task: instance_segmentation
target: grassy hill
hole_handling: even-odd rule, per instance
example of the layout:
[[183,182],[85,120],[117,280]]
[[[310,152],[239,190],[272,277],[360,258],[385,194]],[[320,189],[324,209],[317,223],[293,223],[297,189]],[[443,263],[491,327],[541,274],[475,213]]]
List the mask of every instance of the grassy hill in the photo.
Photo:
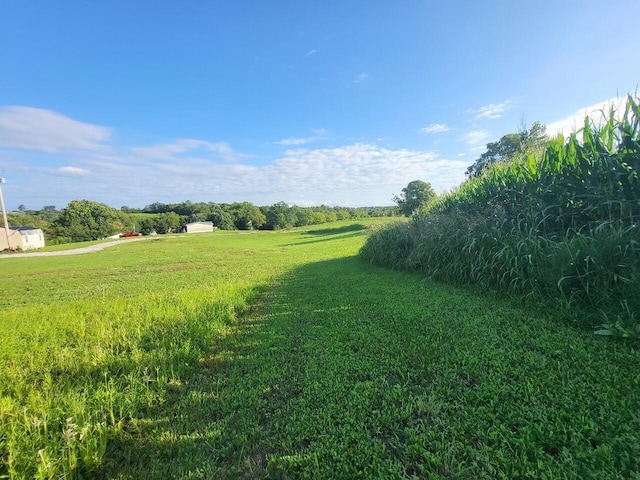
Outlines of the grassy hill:
[[0,477],[27,478],[489,478],[638,478],[640,469],[639,350],[559,323],[545,312],[534,311],[494,293],[434,283],[417,274],[379,269],[357,256],[372,220],[357,220],[283,232],[221,232],[193,235],[173,235],[112,247],[97,253],[75,256],[1,259],[0,331]]

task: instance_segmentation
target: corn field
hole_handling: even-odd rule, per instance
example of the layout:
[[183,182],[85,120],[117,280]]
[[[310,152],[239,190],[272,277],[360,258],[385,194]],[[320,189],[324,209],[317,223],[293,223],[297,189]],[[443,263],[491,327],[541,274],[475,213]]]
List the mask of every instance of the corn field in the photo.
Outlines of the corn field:
[[582,128],[566,139],[561,135],[550,140],[544,152],[527,152],[510,161],[494,165],[481,176],[469,179],[454,191],[438,199],[426,209],[414,215],[409,222],[395,224],[373,234],[360,252],[372,262],[394,268],[419,270],[432,277],[453,283],[478,284],[502,288],[513,294],[555,305],[563,315],[584,326],[596,328],[598,334],[623,336],[637,342],[640,338],[640,301],[637,294],[640,288],[640,233],[638,227],[640,216],[640,98],[629,95],[624,112],[602,112],[603,122],[599,125],[587,117]]

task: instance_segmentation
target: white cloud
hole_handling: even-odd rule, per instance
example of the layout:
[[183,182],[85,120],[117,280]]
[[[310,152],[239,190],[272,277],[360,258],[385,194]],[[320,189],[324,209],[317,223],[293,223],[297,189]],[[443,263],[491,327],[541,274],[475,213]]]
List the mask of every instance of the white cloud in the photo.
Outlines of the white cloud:
[[[20,173],[7,188],[11,202],[62,206],[75,198],[84,198],[116,206],[143,206],[157,201],[170,203],[188,200],[226,202],[247,200],[259,205],[267,205],[281,200],[302,205],[325,204],[352,206],[392,204],[392,194],[399,192],[410,180],[421,179],[430,182],[437,191],[450,188],[464,180],[465,162],[461,159],[441,158],[436,152],[381,147],[374,144],[357,143],[329,148],[303,148],[308,142],[329,138],[325,130],[314,130],[314,135],[300,139],[293,138],[281,140],[280,145],[292,147],[267,164],[250,161],[250,156],[236,152],[228,143],[184,138],[151,146],[117,147],[107,144],[111,134],[109,129],[76,121],[57,113],[23,107],[12,107],[0,110],[0,145],[40,151],[40,153],[16,151],[4,152],[9,155],[12,169]],[[33,127],[34,137],[29,137],[22,125]],[[4,163],[3,152],[0,148],[0,161]]]
[[321,193],[339,203],[341,198],[379,198],[378,203],[390,204],[392,193],[396,193],[409,182],[418,178],[431,182],[436,190],[447,188],[463,180],[466,163],[459,160],[440,159],[435,152],[400,149],[390,149],[368,144],[354,144],[335,148],[308,150],[302,149],[287,151],[284,156],[262,170],[260,174],[265,176],[269,184],[275,185],[275,191],[289,192],[296,198],[318,199]]
[[479,146],[473,147],[469,149],[469,153],[471,153],[475,154],[480,152],[484,152],[486,149],[486,145],[483,145]]
[[70,166],[66,166],[64,167],[60,167],[57,171],[63,174],[65,174],[77,176],[82,176],[87,175],[91,172],[89,170],[81,168]]
[[105,142],[109,141],[111,134],[110,129],[101,126],[80,122],[55,112],[49,110],[20,106],[9,106],[0,108],[0,146],[12,148],[50,152],[55,152],[75,150],[102,150],[106,148]]
[[[56,173],[66,173],[56,181],[56,189],[50,194],[45,185],[50,184],[52,171],[46,168],[33,168],[28,188],[34,198],[42,198],[41,192],[46,191],[48,196],[42,203],[62,205],[74,198],[85,198],[106,203],[113,206],[143,206],[157,201],[169,203],[189,200],[200,201],[230,202],[247,200],[261,206],[283,200],[301,205],[326,204],[353,206],[392,204],[392,195],[398,193],[410,180],[421,179],[430,182],[438,192],[463,182],[467,162],[462,159],[440,158],[436,152],[385,148],[370,144],[359,143],[331,148],[311,149],[300,148],[288,150],[280,157],[265,165],[257,165],[246,162],[227,163],[219,159],[195,157],[182,161],[154,161],[128,154],[122,157],[98,155],[84,156],[73,165],[60,168]],[[21,194],[20,203],[34,203],[26,191]]]
[[463,140],[470,145],[476,145],[484,142],[491,136],[491,132],[484,130],[473,130],[468,132],[463,136]]
[[295,137],[287,138],[277,141],[273,142],[274,144],[286,146],[304,145],[305,144],[310,143],[324,139],[328,133],[325,129],[319,129],[315,131],[316,135],[308,137]]
[[313,55],[317,53],[317,50],[315,49],[313,49],[309,51],[304,55],[305,57]]
[[615,97],[605,101],[586,107],[562,119],[549,123],[546,127],[547,134],[552,137],[561,134],[567,136],[583,127],[586,115],[597,125],[603,124],[609,114],[611,107],[616,111],[616,115],[619,119],[624,113],[626,101],[626,97]]
[[276,144],[286,146],[300,145],[308,143],[313,141],[314,137],[307,137],[305,138],[288,138],[284,139],[274,142],[274,144]]
[[354,83],[360,83],[368,79],[369,77],[369,75],[365,73],[360,73],[354,81]]
[[437,124],[431,124],[426,127],[419,129],[423,132],[428,134],[435,133],[449,132],[451,129],[448,125],[444,124],[439,124],[435,123]]
[[161,144],[149,147],[131,147],[131,151],[136,155],[150,159],[163,160],[174,160],[182,154],[198,151],[207,156],[212,156],[220,158],[226,161],[234,161],[247,156],[236,152],[225,142],[213,142],[191,139],[178,139],[171,143]]
[[472,109],[467,112],[475,114],[475,119],[496,119],[500,118],[505,111],[513,107],[513,103],[509,100],[508,100],[499,104],[490,104],[486,105],[474,110]]

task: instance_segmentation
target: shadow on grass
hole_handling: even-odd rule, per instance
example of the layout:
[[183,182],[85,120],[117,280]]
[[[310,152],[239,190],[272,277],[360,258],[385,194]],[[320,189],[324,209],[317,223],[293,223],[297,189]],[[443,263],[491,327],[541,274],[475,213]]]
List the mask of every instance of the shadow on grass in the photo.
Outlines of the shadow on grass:
[[[94,478],[181,478],[189,476],[196,478],[256,478],[264,475],[269,456],[280,453],[279,440],[273,438],[274,422],[282,422],[283,407],[304,395],[305,339],[309,326],[307,319],[319,312],[330,311],[338,315],[352,307],[343,283],[340,288],[331,280],[337,276],[356,278],[361,275],[360,268],[372,268],[355,257],[343,259],[312,264],[294,270],[280,280],[283,286],[262,294],[254,301],[251,309],[235,324],[233,332],[215,342],[207,356],[201,359],[189,374],[165,391],[160,405],[140,406],[140,417],[129,420],[120,434],[109,439],[108,450],[100,470],[93,473]],[[291,286],[302,288],[318,302],[298,298]],[[352,229],[334,229],[339,233],[349,233]]]
[[289,243],[280,245],[282,247],[289,247],[302,246],[312,244],[327,242],[337,240],[343,240],[345,239],[359,237],[363,235],[362,230],[354,231],[351,233],[347,233],[352,230],[346,230],[344,235],[342,232],[339,234],[324,235],[319,239]]
[[[133,426],[111,440],[99,478],[397,478],[414,477],[453,478],[522,477],[524,471],[544,471],[557,478],[606,474],[607,464],[625,474],[640,466],[635,450],[639,443],[617,444],[615,438],[637,439],[637,421],[631,412],[619,412],[604,393],[636,373],[634,362],[620,360],[627,355],[588,335],[550,322],[495,296],[435,284],[415,275],[372,267],[355,256],[301,266],[280,279],[279,287],[263,294],[235,326],[234,332],[213,344],[209,355],[165,395],[162,404],[148,407]],[[593,419],[597,411],[612,412],[594,431],[584,431],[584,419]],[[631,384],[621,395],[623,405],[640,399]],[[610,447],[606,461],[599,462],[594,452],[605,443]]]
[[303,233],[306,235],[322,236],[331,235],[336,235],[344,233],[356,231],[360,231],[366,229],[365,225],[361,224],[351,224],[346,226],[338,227],[310,230]]

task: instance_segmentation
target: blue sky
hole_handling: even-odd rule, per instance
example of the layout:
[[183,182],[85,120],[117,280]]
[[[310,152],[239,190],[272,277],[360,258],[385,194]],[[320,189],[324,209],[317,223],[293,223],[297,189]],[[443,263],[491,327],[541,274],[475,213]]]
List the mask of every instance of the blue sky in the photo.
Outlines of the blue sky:
[[35,210],[49,204],[62,208],[72,199],[88,199],[114,206],[142,207],[154,202],[208,201],[219,202],[250,201],[261,206],[283,201],[294,205],[387,206],[408,182],[419,179],[430,182],[439,193],[462,183],[465,169],[484,151],[484,145],[537,120],[547,124],[552,132],[570,129],[587,110],[636,90],[640,82],[640,31],[635,24],[640,15],[638,0],[445,1],[441,0],[365,1],[125,1],[91,2],[74,0],[3,2],[0,12],[0,175],[7,179],[2,188],[9,211],[23,204]]

